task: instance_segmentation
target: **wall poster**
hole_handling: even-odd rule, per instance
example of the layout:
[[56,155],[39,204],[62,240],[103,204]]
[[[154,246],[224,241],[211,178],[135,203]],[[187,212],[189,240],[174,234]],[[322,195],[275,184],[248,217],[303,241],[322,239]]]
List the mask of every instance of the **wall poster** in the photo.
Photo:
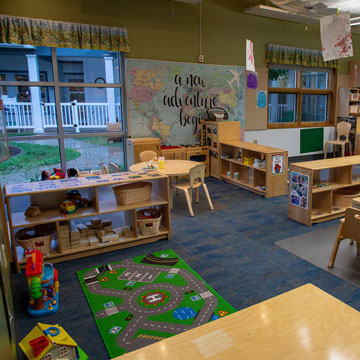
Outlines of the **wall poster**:
[[284,172],[284,167],[285,155],[283,154],[273,154],[272,157],[272,163],[271,161],[272,167],[271,166],[272,171],[272,175],[276,175],[283,174]]
[[244,139],[245,106],[245,79],[246,75],[245,68],[241,66],[228,66],[148,60],[126,59],[128,108],[131,137],[160,137],[162,144],[175,145],[200,143],[200,120],[204,118],[205,110],[212,107],[223,107],[229,115],[229,121],[239,121],[241,125],[240,139]]
[[290,203],[296,206],[306,209],[308,208],[309,188],[309,176],[307,175],[291,171],[290,194]]

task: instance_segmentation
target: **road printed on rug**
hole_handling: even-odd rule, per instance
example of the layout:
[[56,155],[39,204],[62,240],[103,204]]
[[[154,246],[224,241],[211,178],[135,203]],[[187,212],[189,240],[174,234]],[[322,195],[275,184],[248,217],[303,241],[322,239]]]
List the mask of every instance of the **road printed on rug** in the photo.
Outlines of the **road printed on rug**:
[[[228,304],[191,270],[179,257],[168,257],[177,254],[169,251],[161,252],[160,257],[153,254],[146,255],[140,260],[135,261],[130,259],[115,263],[103,265],[85,272],[81,275],[82,285],[87,291],[98,299],[102,297],[119,298],[120,303],[115,305],[115,301],[108,301],[103,304],[104,308],[96,311],[92,308],[103,337],[111,356],[114,356],[105,339],[109,336],[116,336],[116,343],[120,351],[117,355],[134,350],[201,325],[235,311],[232,307]],[[109,320],[113,325],[106,336],[102,330],[101,323]],[[221,310],[217,309],[219,305],[219,297],[222,301]],[[186,266],[176,267],[179,261]],[[91,305],[91,300],[87,296]],[[161,316],[165,316],[162,321]]]

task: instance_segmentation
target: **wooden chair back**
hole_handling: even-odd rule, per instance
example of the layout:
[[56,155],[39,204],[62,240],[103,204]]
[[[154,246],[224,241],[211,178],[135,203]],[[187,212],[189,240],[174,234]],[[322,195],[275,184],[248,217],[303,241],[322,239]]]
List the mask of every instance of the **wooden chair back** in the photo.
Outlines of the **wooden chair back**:
[[101,164],[102,170],[102,174],[110,174],[110,172],[109,167],[105,164]]
[[342,121],[337,124],[337,141],[348,141],[351,127],[351,123]]
[[112,162],[109,165],[112,173],[117,173],[121,172],[121,171],[120,167],[116,164]]
[[157,153],[153,151],[149,150],[145,150],[147,151],[142,151],[139,155],[140,159],[140,163],[141,162],[151,161],[154,157],[157,157]]
[[201,164],[197,165],[190,169],[189,175],[190,181],[190,187],[193,188],[193,187],[197,182],[201,182],[201,184],[204,184],[204,178],[206,166],[205,164],[199,163]]
[[341,234],[344,239],[349,238],[358,242],[360,242],[360,211],[359,209],[351,208],[347,208],[345,212],[345,221],[342,229]]

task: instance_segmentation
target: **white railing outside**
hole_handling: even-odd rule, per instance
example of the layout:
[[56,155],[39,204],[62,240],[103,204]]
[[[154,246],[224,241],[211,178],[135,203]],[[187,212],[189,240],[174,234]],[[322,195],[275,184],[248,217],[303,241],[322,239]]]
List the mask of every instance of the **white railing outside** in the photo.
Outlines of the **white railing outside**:
[[7,129],[25,129],[34,128],[32,116],[32,104],[28,102],[18,102],[14,103],[4,103],[4,110],[6,125]]
[[[115,113],[116,119],[109,119],[109,103],[79,103],[75,101],[67,103],[61,103],[61,114],[63,127],[75,127],[77,132],[82,128],[105,128],[107,123],[121,122],[121,103],[115,103]],[[10,103],[4,103],[6,126],[9,129],[21,129],[34,128],[34,122],[32,116],[32,104],[30,103],[8,102]],[[41,103],[43,129],[57,127],[56,110],[55,103]]]

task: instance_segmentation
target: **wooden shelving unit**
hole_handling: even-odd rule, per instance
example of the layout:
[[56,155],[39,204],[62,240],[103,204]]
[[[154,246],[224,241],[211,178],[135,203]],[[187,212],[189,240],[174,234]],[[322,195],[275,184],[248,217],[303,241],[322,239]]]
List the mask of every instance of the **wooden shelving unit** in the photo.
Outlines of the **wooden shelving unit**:
[[220,170],[221,164],[221,152],[220,143],[223,141],[240,140],[241,130],[241,126],[240,122],[228,121],[217,122],[201,120],[201,144],[208,147],[209,151],[210,176],[214,177],[220,180],[221,178],[221,174]]
[[[284,150],[242,141],[224,141],[220,143],[220,147],[222,154],[220,167],[221,179],[254,192],[267,198],[286,195],[287,191],[288,151]],[[246,163],[246,159],[255,159],[265,161],[265,166],[260,168],[251,164]],[[231,157],[224,159],[224,154]],[[235,173],[238,173],[238,178],[236,179]]]
[[[25,265],[24,250],[16,244],[15,233],[21,228],[43,224],[53,224],[55,229],[59,229],[59,222],[97,217],[113,213],[121,213],[122,222],[114,226],[130,226],[131,232],[126,236],[120,236],[119,240],[106,243],[100,243],[94,246],[86,246],[63,250],[56,231],[52,241],[52,251],[44,257],[54,263],[92,255],[156,241],[162,239],[171,239],[169,199],[169,180],[167,176],[154,173],[141,174],[139,178],[134,178],[134,173],[119,173],[115,174],[88,177],[9,185],[5,185],[5,199],[7,207],[13,259],[18,272]],[[150,200],[127,205],[118,205],[112,188],[118,184],[144,181],[152,183],[152,192]],[[146,208],[156,206],[161,208],[163,216],[159,233],[144,236],[139,232],[136,213],[138,209]],[[80,190],[81,196],[91,199],[91,208],[79,208],[74,214],[62,214],[59,209],[61,199],[65,200],[67,190]],[[41,208],[42,212],[38,217],[25,217],[24,212],[29,204],[36,202],[43,204],[48,204],[47,208]],[[24,208],[20,212],[14,208],[19,209],[19,202],[24,204]]]
[[347,206],[341,205],[337,205],[334,200],[334,191],[342,189],[352,190],[360,193],[360,156],[344,157],[290,164],[289,204],[288,216],[292,219],[309,226],[313,224],[326,221],[343,216]]

